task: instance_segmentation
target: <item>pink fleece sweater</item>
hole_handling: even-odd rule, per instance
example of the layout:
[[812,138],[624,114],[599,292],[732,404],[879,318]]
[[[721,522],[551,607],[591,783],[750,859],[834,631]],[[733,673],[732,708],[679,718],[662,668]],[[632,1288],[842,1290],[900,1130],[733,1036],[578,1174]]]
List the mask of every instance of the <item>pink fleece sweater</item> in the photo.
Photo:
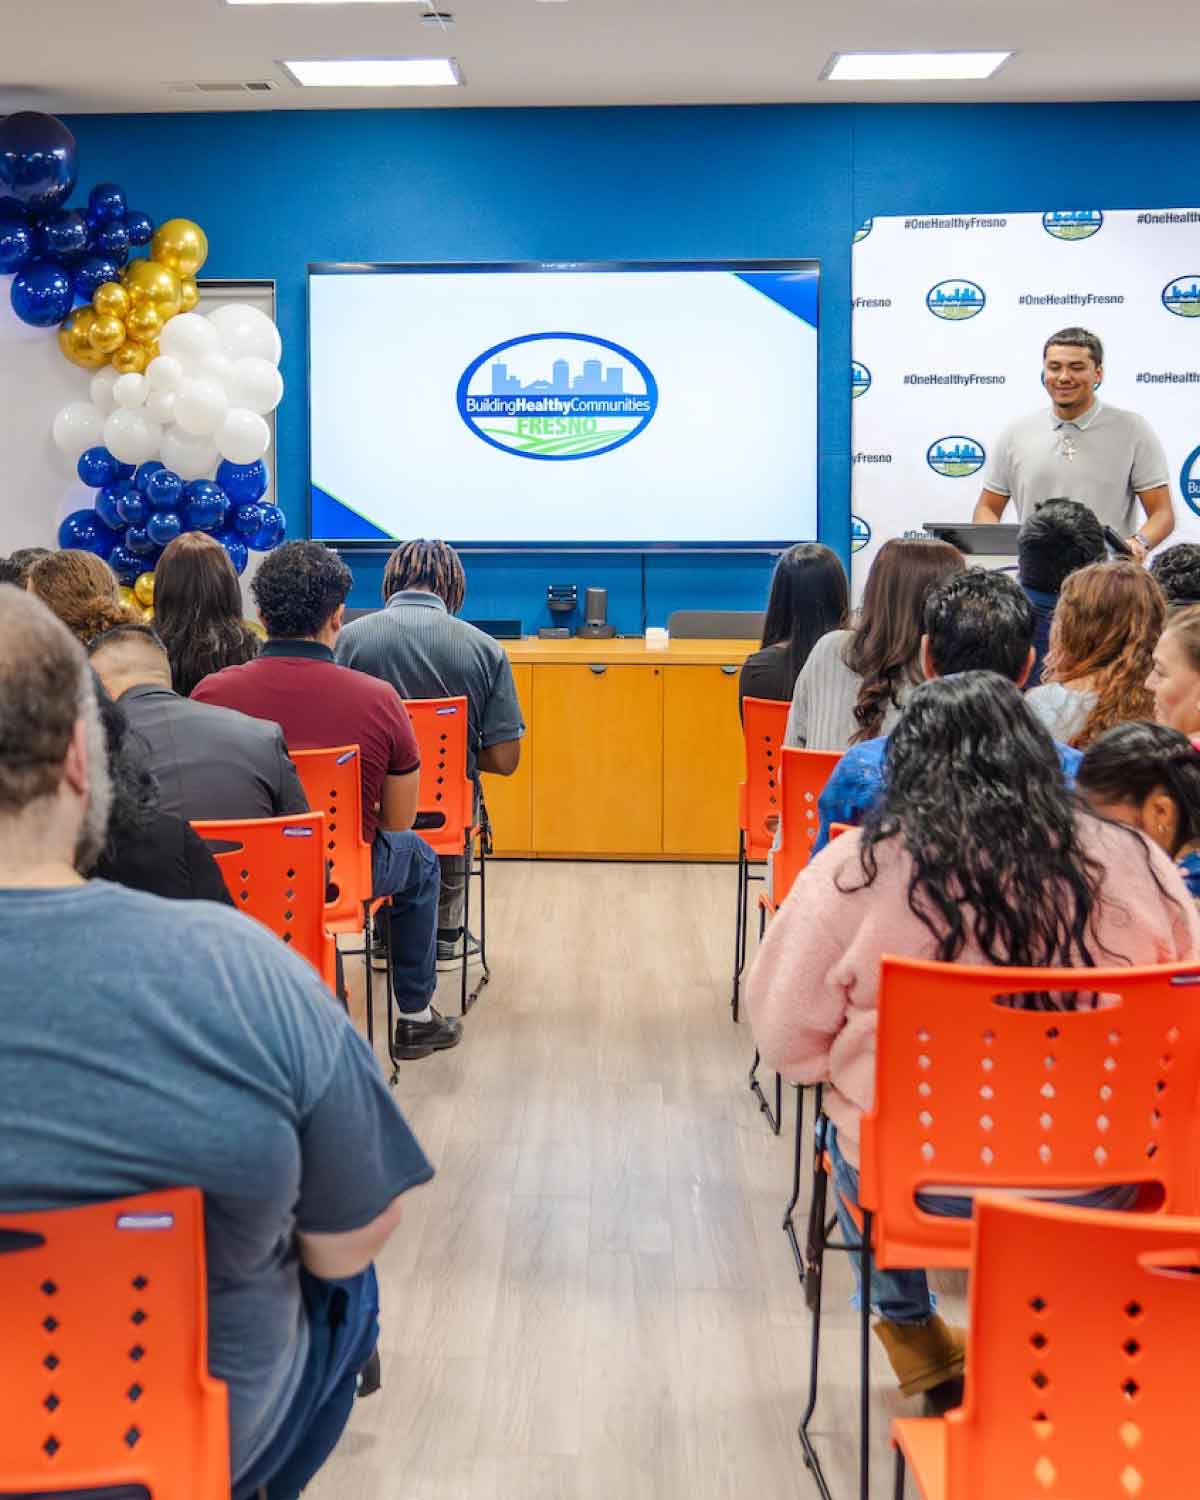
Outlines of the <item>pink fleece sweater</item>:
[[[912,859],[895,839],[878,846],[878,877],[867,890],[838,890],[861,884],[861,831],[853,830],[827,846],[802,872],[768,930],[747,982],[746,1006],[763,1061],[793,1082],[826,1084],[825,1109],[838,1128],[840,1145],[851,1162],[858,1162],[859,1117],[873,1101],[879,968],[883,954],[925,959],[936,958],[935,938],[907,905]],[[1115,966],[1123,959],[1134,966],[1189,960],[1200,956],[1200,917],[1172,860],[1140,835],[1081,816],[1080,830],[1085,850],[1103,869],[1100,906],[1093,915],[1094,961]],[[986,959],[969,940],[959,961],[978,964]],[[1153,877],[1173,899],[1164,899]],[[1108,959],[1099,945],[1118,957]]]

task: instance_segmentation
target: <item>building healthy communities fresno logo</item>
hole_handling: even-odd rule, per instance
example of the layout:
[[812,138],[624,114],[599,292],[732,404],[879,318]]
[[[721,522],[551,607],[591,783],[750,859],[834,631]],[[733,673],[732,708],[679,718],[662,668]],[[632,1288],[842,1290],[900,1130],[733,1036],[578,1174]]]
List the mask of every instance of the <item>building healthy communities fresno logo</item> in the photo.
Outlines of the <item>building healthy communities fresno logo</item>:
[[547,461],[577,460],[607,453],[639,436],[655,414],[659,389],[650,368],[634,352],[606,339],[574,332],[548,332],[523,335],[488,348],[467,367],[457,385],[457,406],[464,423],[484,442],[514,456]]
[[1162,292],[1162,301],[1167,310],[1179,316],[1188,318],[1200,316],[1200,278],[1195,274],[1189,274],[1177,278],[1168,283]]
[[1180,491],[1186,503],[1193,513],[1200,515],[1200,447],[1196,447],[1189,454],[1182,467],[1180,478]]
[[966,477],[975,473],[982,467],[986,457],[984,448],[972,438],[960,435],[950,435],[936,441],[930,445],[926,455],[927,462],[934,471],[945,477],[956,478]]
[[1056,210],[1043,213],[1042,220],[1044,229],[1051,236],[1061,240],[1074,241],[1089,238],[1100,230],[1104,222],[1102,210],[1082,209],[1068,211]]
[[947,280],[937,284],[927,293],[926,304],[930,312],[944,320],[959,321],[976,317],[986,306],[986,296],[982,288],[973,282],[962,280]]
[[856,515],[851,515],[851,548],[852,552],[860,551],[870,544],[872,534],[870,526],[864,519]]
[[851,368],[851,388],[852,398],[858,398],[864,394],[870,389],[872,382],[872,376],[870,371],[865,365],[853,360]]

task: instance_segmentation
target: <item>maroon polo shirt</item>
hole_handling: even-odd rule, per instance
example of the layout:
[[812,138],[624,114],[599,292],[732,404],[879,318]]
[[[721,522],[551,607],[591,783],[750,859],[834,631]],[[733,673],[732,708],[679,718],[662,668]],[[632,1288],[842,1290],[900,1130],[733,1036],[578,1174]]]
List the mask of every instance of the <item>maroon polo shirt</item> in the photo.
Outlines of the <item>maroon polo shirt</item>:
[[408,774],[420,768],[419,748],[404,702],[390,683],[335,664],[331,650],[317,642],[305,640],[270,640],[254,661],[224,669],[203,679],[190,694],[195,701],[215,704],[279,724],[290,751],[356,744],[360,747],[363,795],[363,835],[367,842],[373,841],[379,822],[378,806],[386,776]]

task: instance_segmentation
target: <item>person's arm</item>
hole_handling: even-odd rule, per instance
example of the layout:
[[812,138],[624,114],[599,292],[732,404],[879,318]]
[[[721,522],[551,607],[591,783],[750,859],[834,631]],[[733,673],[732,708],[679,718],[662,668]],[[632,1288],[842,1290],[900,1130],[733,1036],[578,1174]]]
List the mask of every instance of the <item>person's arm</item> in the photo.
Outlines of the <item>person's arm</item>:
[[974,510],[973,519],[974,523],[991,524],[999,523],[1005,509],[1009,502],[1010,496],[984,487]]
[[819,827],[812,851],[813,857],[828,844],[831,825],[835,823],[858,825],[867,811],[878,801],[882,786],[882,744],[871,741],[848,749],[843,755],[818,800]]
[[291,759],[281,732],[276,725],[275,752],[277,759],[277,770],[274,787],[275,816],[288,816],[307,813],[311,810],[308,800],[294,763]]
[[1127,539],[1138,561],[1143,561],[1148,552],[1165,540],[1174,531],[1175,519],[1168,485],[1163,484],[1139,493],[1138,498],[1146,513],[1146,519],[1136,535]]
[[1146,521],[1128,541],[1138,561],[1142,561],[1148,551],[1163,541],[1174,530],[1174,515],[1169,492],[1169,470],[1164,447],[1150,424],[1140,417],[1135,419],[1136,432],[1130,474],[1130,486],[1146,512]]
[[361,1228],[342,1233],[298,1232],[297,1243],[301,1261],[310,1273],[322,1279],[341,1279],[358,1274],[371,1264],[398,1226],[402,1211],[402,1198],[396,1197],[380,1215]]
[[992,524],[999,523],[1011,497],[1012,489],[1012,479],[1010,453],[1011,444],[1010,439],[1011,429],[1006,429],[999,437],[993,448],[982,481],[982,489],[973,514],[973,521],[978,524]]
[[492,744],[480,749],[477,756],[477,766],[480,771],[510,777],[518,768],[521,751],[521,740],[517,738]]
[[477,770],[510,777],[516,770],[520,761],[521,741],[525,727],[511,666],[506,655],[501,655],[482,714],[479,746],[476,756]]
[[417,814],[419,798],[420,774],[419,769],[405,774],[388,774],[384,780],[381,794],[379,826],[388,831],[403,832],[411,829]]

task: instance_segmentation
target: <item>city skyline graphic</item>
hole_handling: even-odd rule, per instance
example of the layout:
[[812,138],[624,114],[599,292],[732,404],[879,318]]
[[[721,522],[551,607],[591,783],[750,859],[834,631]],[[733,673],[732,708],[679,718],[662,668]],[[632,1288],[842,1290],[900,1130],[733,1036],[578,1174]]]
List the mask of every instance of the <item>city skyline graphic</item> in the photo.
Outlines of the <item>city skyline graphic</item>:
[[570,361],[559,358],[552,363],[550,379],[542,378],[523,384],[520,378],[509,373],[507,362],[497,361],[491,365],[491,395],[554,395],[591,394],[614,395],[623,394],[624,370],[620,367],[604,367],[599,359],[585,359],[578,374],[572,376]]
[[1049,211],[1043,214],[1042,219],[1044,230],[1054,237],[1065,240],[1076,240],[1090,237],[1102,228],[1103,220],[1102,210]]
[[1188,285],[1183,284],[1184,278],[1169,282],[1162,295],[1163,304],[1171,311],[1183,316],[1193,317],[1200,316],[1200,286],[1194,276]]
[[958,436],[938,440],[927,450],[927,461],[934,471],[946,477],[962,477],[974,473],[982,466],[985,456],[982,446],[970,438]]
[[968,281],[960,283],[945,281],[932,288],[926,298],[927,307],[934,315],[944,319],[955,320],[976,316],[985,306],[986,298],[980,287]]

